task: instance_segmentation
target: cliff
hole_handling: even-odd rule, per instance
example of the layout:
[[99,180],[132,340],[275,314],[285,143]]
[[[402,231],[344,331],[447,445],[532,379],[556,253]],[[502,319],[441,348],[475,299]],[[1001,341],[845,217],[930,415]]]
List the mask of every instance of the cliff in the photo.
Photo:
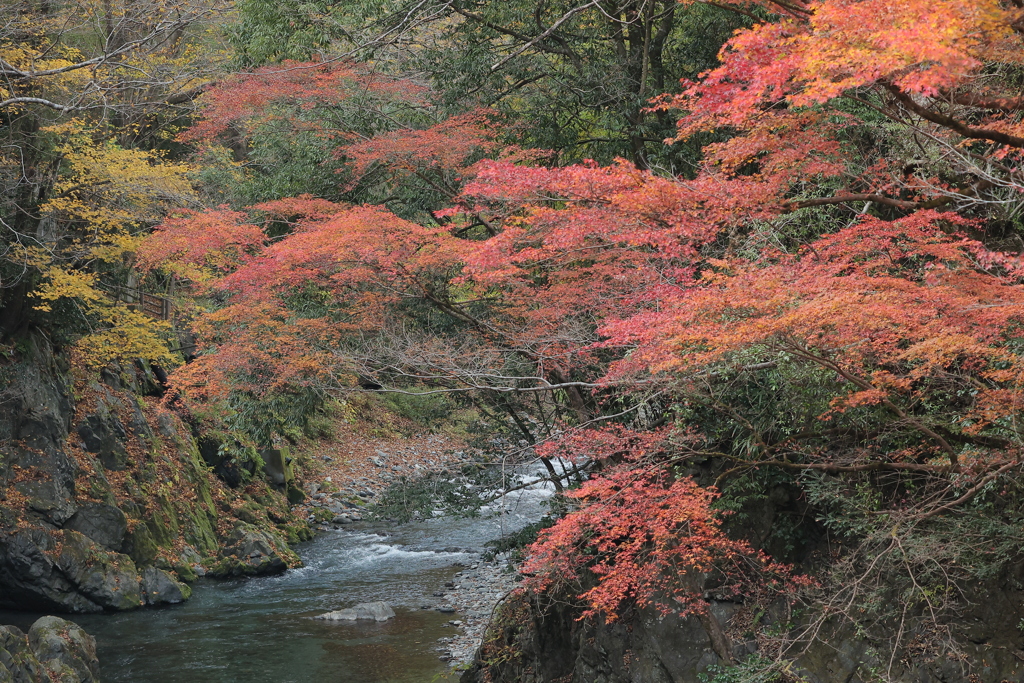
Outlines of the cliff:
[[[275,573],[299,561],[287,544],[308,536],[309,529],[291,515],[286,497],[257,478],[245,484],[239,476],[229,482],[213,473],[219,448],[214,437],[198,433],[174,413],[159,406],[159,384],[148,367],[110,368],[97,377],[74,369],[70,358],[55,352],[41,335],[24,337],[0,366],[0,607],[70,613],[110,611],[179,602],[190,597],[189,582],[202,575],[222,576]],[[209,464],[199,451],[200,438],[215,461]]]

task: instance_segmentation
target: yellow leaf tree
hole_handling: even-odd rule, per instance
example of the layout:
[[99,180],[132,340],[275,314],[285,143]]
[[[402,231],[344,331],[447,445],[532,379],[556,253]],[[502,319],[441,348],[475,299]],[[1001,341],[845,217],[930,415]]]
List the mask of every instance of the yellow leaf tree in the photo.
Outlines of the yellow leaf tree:
[[149,318],[132,306],[138,299],[124,292],[139,289],[128,263],[138,236],[171,208],[196,202],[186,165],[174,160],[173,136],[177,122],[191,111],[192,98],[217,74],[226,53],[218,47],[219,23],[227,4],[219,0],[86,0],[77,3],[43,4],[14,1],[0,31],[0,255],[0,338],[9,339],[36,327],[47,329],[59,344],[78,344],[87,363],[97,365],[132,357],[168,362],[169,325]]

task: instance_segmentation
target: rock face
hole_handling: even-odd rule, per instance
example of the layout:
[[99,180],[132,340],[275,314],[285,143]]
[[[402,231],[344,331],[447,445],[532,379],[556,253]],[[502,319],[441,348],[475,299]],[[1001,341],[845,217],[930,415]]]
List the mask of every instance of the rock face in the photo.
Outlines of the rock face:
[[42,336],[20,340],[18,353],[0,360],[0,607],[67,613],[114,611],[183,601],[191,593],[185,584],[215,566],[215,575],[276,573],[299,561],[286,544],[307,538],[310,530],[291,515],[285,496],[264,486],[263,493],[232,493],[230,497],[244,502],[235,507],[225,503],[224,483],[213,476],[200,454],[195,433],[177,415],[158,409],[156,399],[142,399],[152,382],[136,368],[105,370],[100,377],[73,375],[64,357],[54,353]]
[[351,608],[334,611],[315,617],[323,620],[336,621],[372,620],[379,622],[386,621],[395,617],[395,613],[388,603],[381,601],[366,603],[360,603]]
[[130,557],[106,550],[78,532],[66,529],[57,531],[29,528],[10,535],[0,541],[0,606],[23,609],[52,610],[74,613],[83,613],[131,609],[142,605],[137,569]]
[[128,436],[124,426],[109,408],[109,403],[101,403],[97,411],[87,416],[77,427],[77,433],[81,437],[87,451],[96,455],[105,469],[115,471],[125,470],[128,456],[125,446]]
[[121,552],[127,529],[127,519],[123,511],[112,505],[100,503],[88,503],[80,508],[65,524],[63,528],[77,531],[110,550]]
[[[662,617],[652,608],[638,610],[611,624],[578,619],[583,609],[566,599],[546,600],[542,607],[538,598],[514,593],[497,611],[474,662],[461,678],[462,683],[669,683],[695,683],[720,679],[708,671],[712,665],[726,669],[708,631],[726,632],[739,607],[729,602],[712,603],[712,619]],[[897,683],[1000,683],[1024,680],[1024,636],[1017,627],[1024,609],[1024,593],[1012,579],[1004,586],[994,584],[976,588],[971,609],[963,613],[953,631],[960,651],[949,656],[934,652],[901,652],[892,660],[884,648],[892,634],[881,631],[865,634],[848,627],[823,625],[814,643],[794,656],[788,668],[794,679],[808,683],[869,683],[880,679],[875,674],[892,667],[887,679]],[[718,640],[719,649],[726,642],[732,659],[740,663],[757,652],[756,642]],[[918,626],[908,619],[906,641],[914,644]],[[767,613],[761,618],[764,624],[782,624]],[[742,680],[723,676],[721,680]]]
[[56,617],[49,616],[40,618],[32,625],[27,636],[14,627],[0,625],[0,680],[12,683],[39,683],[43,681],[58,683],[98,683],[100,679],[95,640],[75,624]]
[[[512,596],[500,607],[485,639],[485,649],[460,680],[464,683],[481,681],[542,683],[556,680],[577,683],[699,683],[698,674],[721,662],[700,619],[661,618],[654,609],[644,610],[630,619],[610,624],[577,621],[580,611],[567,601],[558,601],[541,611],[524,596]],[[732,607],[721,603],[713,608],[720,620],[727,620]],[[483,664],[486,660],[497,662],[491,665]]]

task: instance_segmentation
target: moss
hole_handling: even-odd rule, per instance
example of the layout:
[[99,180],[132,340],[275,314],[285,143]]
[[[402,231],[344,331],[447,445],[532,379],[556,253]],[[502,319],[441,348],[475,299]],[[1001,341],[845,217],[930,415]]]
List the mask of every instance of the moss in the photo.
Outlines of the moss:
[[306,494],[297,486],[292,483],[287,488],[286,494],[288,502],[293,505],[301,504],[306,498]]
[[330,522],[335,516],[333,512],[325,508],[315,508],[312,512],[315,522]]
[[186,541],[203,552],[215,552],[218,546],[214,524],[216,520],[215,514],[203,509],[193,508],[186,522],[186,529],[184,535]]
[[259,505],[253,502],[248,502],[232,510],[232,514],[240,520],[255,525],[266,522],[266,514],[263,508]]
[[163,494],[158,494],[155,498],[156,508],[146,523],[156,543],[163,547],[170,547],[178,537],[180,529],[178,515],[171,501]]
[[134,527],[126,533],[123,549],[139,567],[152,565],[158,554],[158,547],[151,534],[148,525],[138,522]]
[[[198,575],[191,565],[185,563],[173,565],[173,570],[179,580],[185,583],[192,583],[198,579]],[[183,594],[186,600],[187,600],[191,593],[191,588],[188,588],[188,594],[186,595],[183,589]],[[186,588],[184,585],[182,588]]]
[[244,574],[244,570],[237,558],[227,557],[212,559],[204,563],[207,569],[208,576],[216,578],[224,578]]
[[300,522],[293,524],[279,525],[278,528],[286,535],[288,544],[293,544],[305,541],[312,540],[314,534],[312,529],[304,522]]

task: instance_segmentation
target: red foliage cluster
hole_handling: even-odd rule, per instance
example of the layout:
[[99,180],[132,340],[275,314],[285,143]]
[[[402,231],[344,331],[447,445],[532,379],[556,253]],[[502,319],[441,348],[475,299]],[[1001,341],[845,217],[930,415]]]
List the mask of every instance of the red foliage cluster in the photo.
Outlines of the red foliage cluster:
[[301,125],[328,134],[346,135],[346,131],[328,131],[317,117],[304,117],[301,121],[296,112],[309,112],[317,108],[348,104],[368,108],[379,102],[402,101],[421,104],[427,89],[411,81],[385,77],[363,65],[353,62],[287,62],[259,68],[250,73],[230,76],[206,91],[202,97],[203,117],[179,136],[183,142],[210,142],[233,128],[245,128],[278,120],[293,126]]
[[350,168],[357,179],[363,176],[372,168],[378,165],[384,166],[391,175],[404,176],[428,170],[436,170],[460,173],[466,170],[474,156],[495,154],[503,148],[498,141],[497,112],[482,108],[465,114],[454,116],[426,129],[407,129],[388,132],[337,149],[335,155],[350,162]]
[[[201,318],[194,328],[202,345],[216,345],[217,354],[201,357],[175,373],[175,384],[197,397],[216,398],[238,389],[262,395],[289,385],[306,385],[324,380],[347,366],[332,351],[346,332],[371,330],[381,324],[390,304],[421,294],[432,276],[452,268],[458,255],[444,229],[404,221],[381,207],[348,207],[306,197],[254,205],[253,211],[278,220],[288,218],[293,230],[280,240],[262,245],[266,236],[252,225],[242,223],[245,214],[221,209],[192,213],[166,221],[146,241],[140,253],[144,264],[170,266],[189,276],[194,265],[226,263],[224,253],[233,256],[232,268],[217,270],[205,286],[228,297],[228,305]],[[289,302],[304,295],[333,309],[329,315],[303,314],[292,309]],[[261,243],[261,251],[238,259],[237,245],[243,240],[246,247]]]
[[690,477],[673,481],[660,468],[648,471],[626,468],[587,481],[581,488],[565,495],[581,503],[581,508],[562,518],[529,548],[530,556],[522,569],[525,589],[543,592],[555,586],[580,589],[588,574],[597,578],[597,584],[578,595],[588,605],[582,616],[601,616],[612,622],[628,607],[653,605],[665,614],[675,612],[684,616],[703,611],[708,606],[704,594],[710,584],[719,598],[734,598],[742,594],[781,592],[793,586],[789,568],[773,562],[744,542],[731,539],[721,530],[721,516],[711,508],[716,495],[712,489],[700,487]]
[[263,246],[267,236],[259,227],[250,223],[248,214],[221,207],[207,211],[179,210],[163,221],[136,251],[137,265],[145,272],[158,267],[168,270],[185,279],[198,284],[204,283],[211,278],[225,275],[239,267],[247,255],[254,253]]
[[582,458],[599,460],[603,462],[639,462],[651,459],[663,446],[666,435],[666,429],[643,431],[630,430],[619,425],[612,425],[601,428],[581,428],[569,430],[558,438],[546,441],[535,448],[537,456],[552,459],[563,459],[574,463]]
[[[795,254],[766,252],[765,261],[756,263],[738,258],[712,261],[692,287],[678,290],[661,312],[607,326],[606,332],[613,337],[624,336],[646,347],[644,354],[650,367],[661,369],[701,367],[738,348],[785,339],[799,339],[805,346],[832,351],[852,365],[881,364],[902,360],[923,361],[920,370],[956,357],[993,360],[1003,354],[997,347],[1001,335],[1024,301],[1017,277],[979,268],[978,255],[987,252],[982,245],[946,231],[962,221],[955,215],[925,211],[893,222],[867,217],[845,230],[823,237]],[[931,351],[926,354],[919,345],[926,344]]]

